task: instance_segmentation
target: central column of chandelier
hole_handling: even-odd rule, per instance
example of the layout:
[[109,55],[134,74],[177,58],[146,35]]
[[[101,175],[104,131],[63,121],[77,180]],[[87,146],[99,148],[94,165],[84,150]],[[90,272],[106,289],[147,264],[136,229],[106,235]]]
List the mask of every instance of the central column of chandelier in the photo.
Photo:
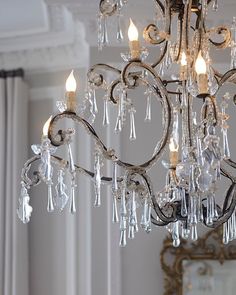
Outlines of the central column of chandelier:
[[[220,97],[219,90],[226,82],[236,84],[236,17],[230,29],[224,26],[208,29],[206,23],[208,10],[212,5],[215,11],[218,5],[217,0],[168,0],[164,1],[154,0],[155,5],[159,12],[160,17],[159,22],[164,22],[164,30],[160,30],[155,24],[150,24],[144,29],[143,36],[147,44],[159,46],[156,54],[157,60],[151,64],[145,61],[149,51],[141,46],[137,29],[131,19],[128,32],[130,52],[121,55],[126,64],[122,70],[105,64],[97,64],[88,71],[88,84],[83,107],[77,112],[76,99],[76,83],[72,71],[66,83],[66,99],[58,103],[59,113],[49,118],[44,127],[41,144],[32,146],[35,156],[26,162],[22,172],[22,189],[19,201],[18,217],[26,224],[29,220],[32,212],[28,190],[42,181],[48,186],[48,204],[47,209],[50,213],[55,210],[61,211],[68,205],[73,214],[76,210],[75,200],[76,182],[76,174],[82,173],[90,177],[94,184],[95,199],[94,204],[98,208],[101,204],[101,184],[110,184],[113,203],[113,213],[112,222],[120,224],[120,246],[126,246],[126,236],[132,239],[138,230],[137,207],[142,208],[140,226],[147,232],[151,232],[151,224],[167,227],[173,238],[173,245],[178,247],[181,238],[186,239],[190,238],[194,241],[198,239],[197,227],[199,223],[209,227],[215,227],[224,224],[223,242],[227,243],[236,238],[236,177],[230,173],[228,168],[236,168],[236,163],[231,160],[227,134],[228,126],[227,121],[229,117],[226,112],[230,97],[229,92]],[[163,117],[162,124],[163,135],[156,145],[154,152],[148,161],[139,165],[123,162],[112,149],[108,149],[98,136],[92,125],[98,111],[96,99],[96,89],[104,89],[103,126],[109,125],[109,103],[117,107],[117,119],[114,132],[121,132],[128,120],[130,125],[130,140],[136,140],[135,119],[135,100],[128,98],[137,87],[146,87],[145,95],[147,103],[145,120],[150,122],[152,101],[155,97],[161,104]],[[82,125],[95,142],[94,171],[89,171],[74,163],[71,145],[75,129],[58,130],[58,122],[66,118]],[[120,20],[121,12],[127,1],[121,0],[114,1],[102,0],[100,4],[99,25],[99,46],[102,47],[108,43],[107,26],[108,17],[118,16],[118,40],[123,39]],[[158,193],[154,192],[152,182],[147,172],[159,161],[166,150],[170,160],[162,163],[167,170],[166,183]],[[213,66],[210,54],[210,46],[220,49],[231,48],[231,63],[229,71],[222,75]],[[231,183],[221,205],[217,203],[217,194],[221,176],[228,178]],[[101,163],[105,160],[110,161],[114,167],[112,177],[103,175]],[[68,157],[63,159],[55,155],[56,149],[62,146],[67,146]],[[164,72],[175,63],[178,69],[173,79],[168,77]],[[195,100],[202,103],[200,113],[193,109]],[[110,83],[105,73],[111,72],[117,77]],[[31,165],[39,161],[38,170],[30,174]],[[57,182],[53,193],[53,172],[57,170]],[[70,188],[66,185],[64,179],[65,175],[71,178]],[[177,24],[178,30],[176,37],[172,32],[172,28]],[[222,38],[218,43],[212,39],[217,34]]]

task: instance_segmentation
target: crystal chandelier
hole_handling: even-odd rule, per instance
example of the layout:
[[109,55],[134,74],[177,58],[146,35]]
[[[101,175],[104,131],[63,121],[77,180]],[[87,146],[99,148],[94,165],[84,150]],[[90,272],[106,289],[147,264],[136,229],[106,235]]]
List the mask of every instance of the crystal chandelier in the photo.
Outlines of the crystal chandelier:
[[[94,184],[94,206],[99,207],[101,203],[101,184],[111,185],[111,194],[113,201],[113,211],[112,222],[120,224],[120,246],[126,246],[126,236],[132,239],[140,227],[147,232],[151,232],[151,225],[165,226],[172,235],[174,246],[178,247],[181,238],[186,239],[191,238],[194,242],[198,237],[198,223],[213,228],[223,224],[223,242],[227,243],[236,238],[236,177],[231,174],[229,168],[236,168],[236,163],[231,160],[227,134],[228,126],[227,121],[229,117],[226,112],[229,100],[233,98],[227,93],[220,95],[219,90],[227,82],[236,84],[236,18],[234,18],[231,29],[224,26],[207,29],[206,20],[209,9],[217,10],[217,0],[168,0],[164,1],[154,0],[154,6],[159,12],[159,22],[163,24],[163,31],[156,24],[150,24],[142,31],[146,44],[157,46],[156,59],[153,63],[144,62],[148,55],[148,49],[141,46],[138,31],[131,19],[128,31],[129,43],[129,52],[121,54],[125,64],[122,70],[105,64],[97,64],[88,71],[88,78],[83,107],[78,109],[76,103],[76,82],[72,71],[66,83],[66,95],[64,100],[57,103],[59,112],[48,120],[44,126],[41,144],[31,146],[35,156],[27,161],[22,172],[22,189],[19,201],[18,217],[26,224],[29,220],[32,212],[28,190],[43,181],[48,187],[48,213],[55,210],[62,211],[67,205],[72,213],[76,212],[75,195],[77,174],[82,173],[91,178]],[[136,140],[135,119],[135,100],[129,98],[133,90],[139,87],[145,87],[146,107],[146,122],[151,120],[152,100],[156,98],[162,106],[162,126],[163,134],[149,160],[142,164],[135,165],[121,161],[114,149],[108,149],[92,127],[98,111],[96,93],[99,88],[104,90],[103,126],[109,125],[109,104],[114,105],[117,109],[117,118],[114,132],[121,132],[127,121],[130,126],[130,140]],[[74,128],[59,130],[58,123],[64,119],[72,120],[82,126],[95,141],[94,171],[89,171],[74,163],[71,145],[75,132]],[[124,38],[121,29],[121,10],[126,8],[126,0],[101,0],[99,7],[98,40],[100,49],[108,43],[107,22],[110,17],[117,16],[118,22],[117,38],[120,42]],[[220,49],[231,48],[231,68],[223,75],[215,69],[210,54],[211,46]],[[160,161],[164,153],[168,155],[168,161],[161,161],[167,171],[166,182],[161,190],[155,194],[149,174],[150,169]],[[223,205],[218,205],[217,198],[219,183],[222,176],[229,179],[231,183],[223,200]],[[112,177],[103,175],[102,164],[105,160],[110,162],[113,167]],[[56,155],[56,150],[63,146],[67,147],[68,157],[64,159]],[[175,75],[167,75],[165,70],[172,66],[177,69]],[[53,183],[53,174],[57,173],[57,181],[54,194]],[[195,101],[201,102],[201,110],[197,111],[194,106]],[[35,172],[30,172],[33,163],[39,163]],[[116,76],[111,82],[108,78],[109,72]],[[65,184],[65,176],[70,178],[70,186]],[[137,217],[137,208],[141,210],[141,221]],[[177,34],[171,31],[177,26]]]

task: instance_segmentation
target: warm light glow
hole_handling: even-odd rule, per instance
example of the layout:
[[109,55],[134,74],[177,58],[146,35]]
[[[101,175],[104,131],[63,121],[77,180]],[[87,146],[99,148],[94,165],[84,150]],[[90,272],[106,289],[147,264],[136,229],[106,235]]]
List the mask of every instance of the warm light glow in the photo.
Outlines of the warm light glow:
[[183,50],[181,57],[181,65],[183,66],[187,66],[187,57],[184,51]]
[[175,142],[174,138],[171,137],[170,139],[169,146],[170,152],[177,152],[179,148],[178,144]]
[[138,31],[132,20],[130,18],[130,23],[128,31],[128,35],[129,41],[138,41]]
[[69,76],[66,81],[66,91],[69,92],[75,92],[76,90],[76,81],[74,77],[74,73],[73,73],[74,71],[72,70]]
[[195,64],[195,70],[198,75],[205,74],[206,74],[207,70],[206,65],[206,63],[203,57],[202,58],[201,50],[200,50],[196,61]]
[[49,127],[52,117],[51,115],[49,118],[45,123],[43,127],[43,136],[47,136],[48,135],[48,131]]

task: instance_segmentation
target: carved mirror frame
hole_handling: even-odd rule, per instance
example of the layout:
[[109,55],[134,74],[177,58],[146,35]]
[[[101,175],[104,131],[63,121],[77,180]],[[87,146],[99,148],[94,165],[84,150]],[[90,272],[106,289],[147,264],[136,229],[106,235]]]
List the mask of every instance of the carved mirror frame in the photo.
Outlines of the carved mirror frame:
[[172,242],[171,236],[166,237],[163,243],[163,248],[160,255],[162,269],[164,273],[164,295],[183,295],[183,261],[198,260],[217,260],[222,264],[228,260],[236,260],[236,245],[231,243],[225,246],[222,241],[222,226],[208,232],[196,242],[192,243],[188,243],[184,240],[182,240],[180,246],[177,248],[173,247]]

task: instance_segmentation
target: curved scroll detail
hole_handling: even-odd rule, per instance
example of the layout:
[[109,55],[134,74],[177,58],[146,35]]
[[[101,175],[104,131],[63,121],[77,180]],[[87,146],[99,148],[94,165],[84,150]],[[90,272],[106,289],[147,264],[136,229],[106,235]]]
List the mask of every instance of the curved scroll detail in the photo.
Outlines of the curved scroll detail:
[[224,40],[221,42],[216,42],[209,38],[209,40],[216,48],[220,49],[224,49],[228,47],[229,47],[231,40],[231,33],[230,29],[224,26],[220,26],[215,28],[214,28],[209,31],[210,34],[215,33],[219,35],[223,36]]
[[112,3],[109,1],[105,0],[101,0],[99,6],[100,12],[105,16],[111,16],[115,14],[118,8],[117,4],[116,3]]

